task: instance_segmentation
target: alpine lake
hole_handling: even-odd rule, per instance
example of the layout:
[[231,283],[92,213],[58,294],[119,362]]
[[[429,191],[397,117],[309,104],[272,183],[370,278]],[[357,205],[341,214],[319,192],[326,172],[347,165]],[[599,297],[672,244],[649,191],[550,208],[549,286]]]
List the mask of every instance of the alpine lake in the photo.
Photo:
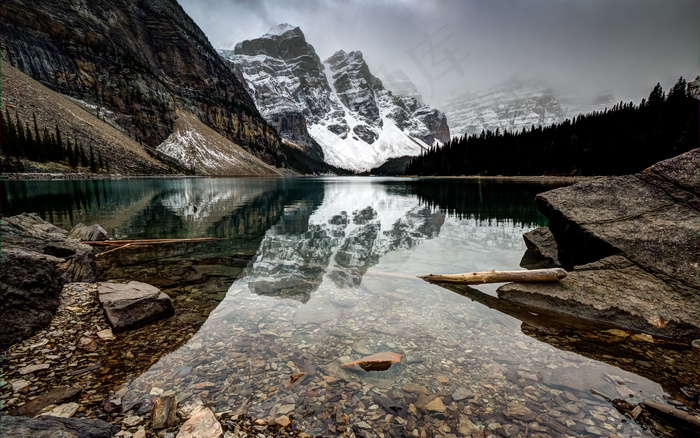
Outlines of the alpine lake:
[[[228,179],[208,178],[30,181],[4,181],[1,185],[3,216],[32,212],[66,230],[80,222],[104,226],[112,239],[223,238],[213,241],[125,247],[98,257],[103,281],[141,281],[157,286],[172,298],[176,315],[98,342],[97,351],[84,354],[73,348],[66,362],[56,361],[48,374],[25,393],[28,398],[59,384],[85,387],[78,416],[101,418],[117,423],[127,410],[146,417],[160,394],[175,394],[180,405],[199,399],[222,417],[247,416],[272,422],[284,414],[293,421],[287,429],[317,436],[585,436],[597,437],[682,436],[687,433],[669,423],[616,409],[618,399],[635,405],[646,399],[673,405],[698,406],[690,391],[699,378],[697,351],[634,332],[519,308],[496,298],[497,285],[443,288],[416,277],[429,274],[518,269],[526,249],[521,234],[548,223],[534,205],[535,194],[558,187],[556,183],[514,182],[506,180],[369,178]],[[402,354],[402,361],[381,372],[341,366],[345,363],[382,351]],[[93,327],[75,321],[72,330],[52,334],[61,339],[95,334]],[[82,311],[100,328],[107,328],[93,295]],[[0,390],[5,411],[20,403],[6,384]],[[110,412],[105,403],[118,397],[122,408]],[[55,353],[43,344],[31,354]],[[78,285],[70,293],[78,295],[90,287]]]

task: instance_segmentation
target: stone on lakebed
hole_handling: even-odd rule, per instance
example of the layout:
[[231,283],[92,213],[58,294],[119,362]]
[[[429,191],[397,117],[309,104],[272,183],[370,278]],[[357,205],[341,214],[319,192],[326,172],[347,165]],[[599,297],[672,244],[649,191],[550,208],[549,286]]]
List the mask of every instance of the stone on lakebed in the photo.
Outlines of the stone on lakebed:
[[174,309],[170,297],[154,286],[140,282],[132,281],[126,284],[105,282],[98,285],[98,296],[109,320],[115,331],[121,331],[136,327],[161,318],[174,315]]

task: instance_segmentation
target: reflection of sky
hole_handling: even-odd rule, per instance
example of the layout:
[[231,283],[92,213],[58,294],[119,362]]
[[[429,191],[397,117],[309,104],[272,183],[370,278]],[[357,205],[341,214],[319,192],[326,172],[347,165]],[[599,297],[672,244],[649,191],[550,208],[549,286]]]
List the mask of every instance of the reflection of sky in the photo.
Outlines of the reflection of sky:
[[[285,211],[285,219],[266,232],[253,264],[231,287],[227,295],[196,334],[185,346],[166,356],[131,384],[124,406],[149,398],[153,387],[206,398],[223,410],[244,406],[247,413],[257,417],[275,416],[274,406],[292,404],[315,414],[295,417],[306,428],[321,427],[315,418],[342,387],[328,383],[323,377],[359,382],[358,390],[344,385],[342,391],[358,392],[371,387],[394,391],[400,398],[403,383],[410,382],[428,386],[431,392],[452,393],[457,386],[471,388],[485,405],[503,410],[500,394],[523,389],[502,378],[512,366],[530,375],[539,374],[555,381],[558,371],[575,374],[580,368],[583,380],[602,393],[616,397],[616,384],[604,376],[617,376],[635,390],[642,389],[649,398],[663,394],[659,385],[619,369],[553,347],[522,334],[518,320],[416,278],[424,274],[516,269],[525,248],[520,234],[529,229],[514,225],[514,220],[484,221],[443,216],[438,209],[426,209],[417,196],[394,192],[376,184],[346,182],[328,184],[321,205],[296,203]],[[354,348],[359,341],[371,354],[390,349],[412,358],[392,373],[378,377],[339,370],[338,363],[361,356]],[[339,282],[333,274],[338,268],[336,257],[341,248],[352,248],[356,256],[375,255],[371,262],[353,266],[362,281]],[[278,297],[255,294],[251,285],[261,281],[282,281],[284,291]],[[404,223],[402,237],[411,237],[416,244],[392,246],[388,244],[397,223]],[[309,374],[296,390],[285,390],[284,383],[290,375],[301,371]],[[377,217],[362,224],[352,223],[353,213],[371,207]],[[329,221],[345,211],[350,223],[346,226],[329,227]],[[349,402],[338,407],[355,416],[360,415]],[[210,381],[221,390],[210,391],[196,384]],[[303,299],[285,291],[308,290]],[[425,222],[440,217],[433,228],[422,228]],[[193,368],[187,375],[177,375],[174,370]],[[368,418],[361,418],[375,427],[384,427]],[[602,400],[593,400],[590,404],[604,407]],[[375,234],[364,232],[369,228],[380,230]],[[496,392],[484,387],[485,383],[496,388]],[[577,396],[589,397],[587,389]],[[308,390],[317,395],[302,397]],[[479,406],[471,408],[479,415]]]

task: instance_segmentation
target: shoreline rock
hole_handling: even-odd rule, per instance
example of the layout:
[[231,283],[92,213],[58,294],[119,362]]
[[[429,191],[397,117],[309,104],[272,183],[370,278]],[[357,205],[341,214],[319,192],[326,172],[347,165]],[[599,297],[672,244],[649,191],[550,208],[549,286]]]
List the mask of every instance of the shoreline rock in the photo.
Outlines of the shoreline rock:
[[618,325],[662,337],[692,339],[700,337],[700,278],[697,274],[700,243],[698,228],[700,221],[700,181],[699,174],[700,148],[661,162],[640,173],[573,185],[540,194],[536,200],[538,207],[549,219],[549,227],[556,241],[560,261],[570,272],[567,278],[556,284],[507,284],[498,289],[499,298],[536,307],[548,308],[594,320],[613,322]]
[[58,307],[60,293],[64,284],[72,282],[93,282],[97,279],[98,270],[92,248],[68,237],[68,232],[45,221],[36,214],[23,214],[1,219],[0,230],[2,245],[0,260],[3,268],[0,272],[0,312],[2,319],[0,326],[0,350],[4,350],[15,343],[28,338],[39,329],[49,324]]
[[12,416],[0,416],[0,426],[3,436],[12,437],[35,437],[58,436],[66,438],[110,438],[120,430],[117,427],[101,420],[91,419],[64,418],[52,416],[40,416],[35,418]]
[[98,284],[98,297],[104,309],[110,323],[115,331],[121,331],[136,327],[161,318],[171,316],[175,313],[170,297],[152,285],[135,281],[131,281],[127,284],[106,282]]

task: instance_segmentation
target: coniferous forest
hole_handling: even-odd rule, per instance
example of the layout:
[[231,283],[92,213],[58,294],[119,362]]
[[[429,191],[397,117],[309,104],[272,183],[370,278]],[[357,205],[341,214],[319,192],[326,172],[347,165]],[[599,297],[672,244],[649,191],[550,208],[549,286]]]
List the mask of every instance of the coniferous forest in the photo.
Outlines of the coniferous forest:
[[689,95],[685,80],[681,77],[670,91],[667,97],[660,84],[656,85],[650,95],[638,105],[622,102],[607,110],[578,116],[574,119],[546,127],[533,127],[517,132],[484,131],[480,134],[455,138],[440,148],[434,148],[413,159],[406,169],[406,174],[424,176],[443,175],[618,175],[638,172],[658,161],[672,157],[697,147],[699,143],[699,105],[697,99]]
[[0,141],[2,145],[2,158],[0,171],[9,172],[24,172],[24,166],[20,158],[24,158],[37,162],[59,162],[77,170],[79,166],[89,168],[92,173],[109,172],[109,163],[104,161],[100,152],[95,153],[91,144],[87,149],[80,143],[69,138],[64,139],[59,126],[55,126],[52,130],[47,127],[39,128],[36,117],[33,113],[31,125],[28,121],[22,122],[16,112],[13,118],[6,108],[4,113],[0,112],[1,125],[0,130]]

